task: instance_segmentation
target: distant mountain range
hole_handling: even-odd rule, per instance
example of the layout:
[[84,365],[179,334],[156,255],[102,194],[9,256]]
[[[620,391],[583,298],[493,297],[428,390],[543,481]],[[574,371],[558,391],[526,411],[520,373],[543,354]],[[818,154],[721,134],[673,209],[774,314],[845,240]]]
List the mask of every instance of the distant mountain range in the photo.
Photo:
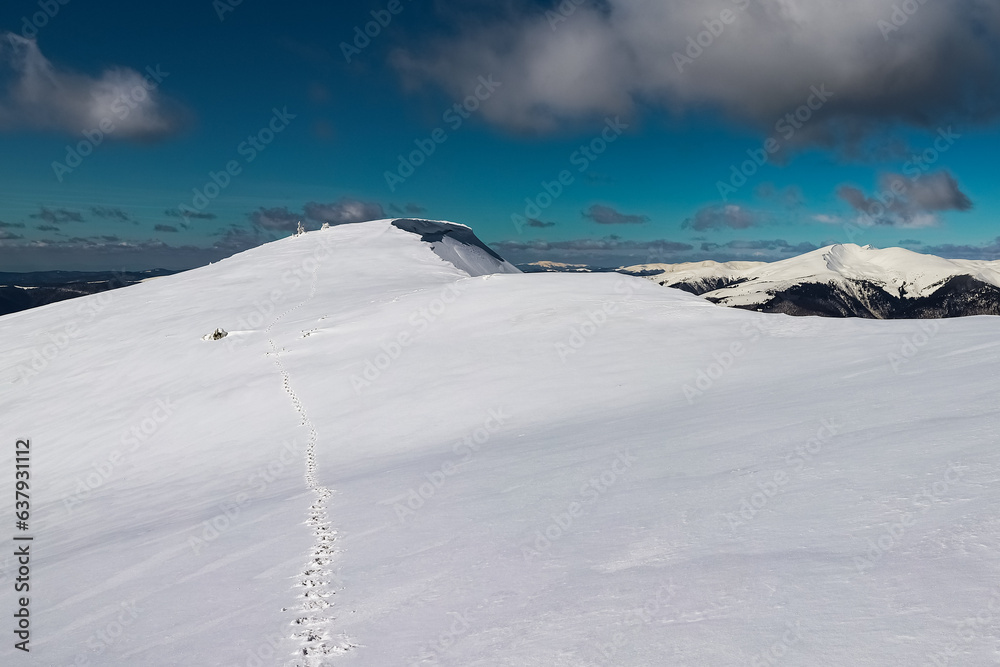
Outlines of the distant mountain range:
[[803,255],[776,262],[713,262],[639,265],[620,269],[622,273],[644,277],[666,286],[684,290],[721,305],[763,312],[834,317],[850,317],[884,319],[961,317],[975,315],[1000,315],[1000,261],[950,260],[897,248],[880,249],[852,244],[825,247]]
[[0,316],[9,314],[81,296],[93,294],[127,286],[153,278],[172,274],[177,272],[159,269],[157,270],[122,272],[81,272],[55,271],[24,273],[8,273],[0,272]]
[[[443,258],[472,273],[543,272],[603,273],[613,271],[646,278],[661,285],[687,291],[720,305],[757,311],[801,316],[852,317],[882,319],[944,318],[977,315],[1000,315],[1000,261],[951,260],[898,248],[880,249],[852,244],[832,245],[803,255],[772,263],[743,261],[721,263],[713,261],[672,264],[649,264],[613,269],[544,261],[513,267],[480,242],[468,243],[461,228],[442,225],[425,229],[426,221],[399,219],[392,225],[421,236]],[[68,299],[119,288],[176,272],[159,269],[127,272],[72,272],[0,273],[0,316]]]
[[551,273],[574,272],[586,273],[611,271],[615,269],[596,269],[587,265],[581,264],[571,264],[548,261],[537,261],[516,266],[524,273]]

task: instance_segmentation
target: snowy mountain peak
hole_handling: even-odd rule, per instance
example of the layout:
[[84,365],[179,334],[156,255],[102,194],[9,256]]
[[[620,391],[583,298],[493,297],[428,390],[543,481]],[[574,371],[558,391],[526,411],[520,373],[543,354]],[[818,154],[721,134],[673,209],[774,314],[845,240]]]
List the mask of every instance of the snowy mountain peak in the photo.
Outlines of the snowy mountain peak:
[[[646,277],[663,285],[685,289],[723,305],[798,314],[871,317],[924,316],[949,316],[992,313],[1000,308],[1000,261],[950,260],[897,247],[884,249],[853,244],[835,244],[802,255],[771,263],[709,263],[653,267],[647,265],[628,268],[625,272]],[[916,304],[921,298],[938,301]],[[949,306],[938,303],[942,299],[949,300]]]
[[429,244],[431,248],[438,256],[474,277],[497,273],[520,273],[520,271],[481,241],[468,226],[450,222],[410,218],[391,220],[390,224],[394,227],[420,236],[421,240]]

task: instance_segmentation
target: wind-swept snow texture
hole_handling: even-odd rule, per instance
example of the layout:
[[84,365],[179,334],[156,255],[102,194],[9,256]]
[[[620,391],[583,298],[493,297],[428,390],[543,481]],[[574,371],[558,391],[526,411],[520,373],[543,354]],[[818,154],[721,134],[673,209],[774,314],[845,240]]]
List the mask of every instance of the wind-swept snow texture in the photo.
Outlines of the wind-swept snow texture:
[[[284,239],[203,268],[131,287],[0,318],[0,431],[9,467],[0,477],[9,537],[12,533],[14,439],[32,439],[31,653],[13,650],[13,634],[0,648],[0,665],[202,665],[511,666],[988,665],[1000,663],[1000,404],[1000,319],[980,317],[922,322],[797,318],[720,308],[696,296],[618,274],[472,274],[441,258],[419,235],[384,221],[339,227]],[[0,555],[4,613],[13,613],[14,557]],[[230,334],[217,342],[201,338],[220,326]]]

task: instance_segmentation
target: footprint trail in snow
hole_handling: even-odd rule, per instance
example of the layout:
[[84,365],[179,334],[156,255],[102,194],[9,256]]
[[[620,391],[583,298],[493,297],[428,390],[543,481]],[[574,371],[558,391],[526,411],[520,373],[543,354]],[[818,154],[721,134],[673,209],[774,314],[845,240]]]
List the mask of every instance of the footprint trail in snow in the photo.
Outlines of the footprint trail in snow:
[[311,289],[308,298],[277,316],[264,330],[271,350],[268,354],[272,357],[281,376],[283,388],[301,419],[301,425],[308,429],[305,481],[307,486],[315,495],[315,500],[310,507],[306,523],[313,531],[314,543],[308,562],[297,578],[296,588],[301,588],[299,612],[293,623],[293,638],[302,644],[298,657],[288,667],[321,667],[326,664],[325,658],[351,650],[355,646],[344,638],[332,640],[329,634],[329,627],[334,619],[328,610],[334,606],[330,599],[335,593],[330,584],[336,582],[336,577],[329,567],[336,552],[334,548],[336,533],[331,527],[327,506],[332,491],[319,483],[316,476],[316,461],[315,446],[318,440],[318,432],[292,386],[289,374],[281,360],[279,347],[270,334],[275,325],[314,298],[318,283],[318,270],[314,270]]

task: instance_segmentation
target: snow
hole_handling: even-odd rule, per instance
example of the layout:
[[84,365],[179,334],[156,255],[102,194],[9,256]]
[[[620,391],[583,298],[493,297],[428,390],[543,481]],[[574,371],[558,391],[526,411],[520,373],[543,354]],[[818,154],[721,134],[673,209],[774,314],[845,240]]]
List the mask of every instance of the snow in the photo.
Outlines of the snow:
[[822,248],[802,255],[772,263],[748,262],[732,262],[721,264],[713,262],[673,265],[644,265],[627,269],[633,272],[659,272],[648,276],[651,280],[668,285],[720,277],[743,282],[702,294],[728,306],[745,306],[764,302],[768,294],[804,283],[832,283],[847,287],[847,280],[862,280],[872,282],[896,297],[915,298],[930,295],[948,279],[958,275],[970,275],[985,283],[1000,287],[1000,261],[951,260],[898,248],[881,249],[853,244],[839,244]]
[[[471,274],[439,256],[421,237],[381,221],[338,227],[284,239],[200,269],[0,318],[2,439],[32,438],[31,657],[2,646],[0,662],[48,665],[541,665],[925,665],[935,653],[949,665],[1000,665],[1000,476],[997,323],[991,316],[917,322],[795,318],[719,308],[698,297],[618,274]],[[12,498],[12,471],[0,476],[0,496]],[[0,571],[9,587],[16,566],[8,556]],[[219,327],[230,333],[220,341],[201,339]],[[484,255],[452,245],[452,257]]]

